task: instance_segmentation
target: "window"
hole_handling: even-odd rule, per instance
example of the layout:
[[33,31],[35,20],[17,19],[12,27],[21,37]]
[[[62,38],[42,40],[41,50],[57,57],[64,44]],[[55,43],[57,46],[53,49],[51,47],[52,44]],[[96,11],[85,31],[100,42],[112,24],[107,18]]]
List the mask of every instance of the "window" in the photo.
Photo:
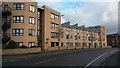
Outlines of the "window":
[[105,44],[102,45],[105,46]]
[[75,37],[75,40],[77,40],[77,37]]
[[29,42],[28,45],[29,47],[34,46],[35,46],[35,42]]
[[51,28],[58,28],[59,25],[52,22],[51,23]]
[[51,38],[53,38],[57,37],[58,38],[59,37],[59,33],[52,32],[51,34]]
[[54,42],[51,42],[51,47],[54,47]]
[[72,29],[69,30],[72,31]]
[[38,12],[38,19],[40,19],[40,12]]
[[83,47],[85,44],[86,43],[82,43]]
[[55,38],[55,33],[51,33],[51,38]]
[[54,19],[54,14],[51,13],[51,18]]
[[58,19],[59,17],[60,16],[52,13],[51,14],[51,18],[54,19]]
[[53,23],[51,23],[51,28],[55,28],[55,24]]
[[66,45],[69,46],[70,44],[70,42],[66,42]]
[[23,10],[24,8],[24,4],[18,3],[16,4],[14,4],[14,10]]
[[22,16],[13,16],[13,22],[16,23],[20,23],[24,21],[24,17]]
[[29,29],[29,36],[35,36],[35,30],[33,29]]
[[59,33],[56,33],[56,37],[59,37]]
[[89,38],[90,37],[90,33],[88,33]]
[[30,9],[28,9],[32,12],[35,12],[35,6],[30,5]]
[[55,24],[55,28],[58,28],[58,24]]
[[77,33],[75,33],[75,37],[77,37]]
[[92,43],[87,44],[90,46],[91,44]]
[[69,39],[69,35],[66,35],[66,39]]
[[56,42],[56,46],[59,46],[59,42]]
[[63,43],[61,43],[62,48],[63,47]]
[[22,36],[23,34],[23,29],[13,29],[13,34],[12,32],[13,36]]
[[31,17],[29,19],[29,23],[31,24],[35,24],[35,18]]
[[67,31],[69,31],[68,27],[66,30]]
[[88,37],[89,42],[90,41],[90,37]]
[[80,44],[76,43],[75,42],[75,46],[78,46]]
[[69,31],[66,31],[66,35],[69,35]]
[[72,36],[71,37],[72,39]]
[[20,48],[23,44],[23,42],[17,42],[17,44]]
[[55,15],[55,18],[58,19],[60,17],[57,15]]
[[82,36],[84,36],[84,32],[82,32]]
[[71,41],[70,46],[73,46],[73,43]]

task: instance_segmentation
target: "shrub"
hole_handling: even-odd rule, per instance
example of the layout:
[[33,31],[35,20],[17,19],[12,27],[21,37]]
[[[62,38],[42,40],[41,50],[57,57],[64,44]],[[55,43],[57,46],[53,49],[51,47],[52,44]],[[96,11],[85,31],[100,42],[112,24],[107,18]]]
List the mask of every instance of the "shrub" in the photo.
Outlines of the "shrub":
[[32,46],[29,48],[36,48],[40,46],[38,46]]
[[14,49],[18,47],[17,43],[15,41],[11,40],[8,44],[9,45],[6,45],[5,49]]
[[23,45],[21,46],[19,47],[21,48],[29,48],[27,46]]

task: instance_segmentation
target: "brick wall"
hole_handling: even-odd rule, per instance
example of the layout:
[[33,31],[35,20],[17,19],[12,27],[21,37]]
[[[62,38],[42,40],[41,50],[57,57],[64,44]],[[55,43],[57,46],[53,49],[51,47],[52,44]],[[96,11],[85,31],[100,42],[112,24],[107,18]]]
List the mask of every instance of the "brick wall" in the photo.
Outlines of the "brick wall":
[[2,51],[2,55],[12,55],[15,54],[13,55],[18,54],[23,54],[36,53],[41,52],[41,48],[28,48],[24,49],[3,49]]

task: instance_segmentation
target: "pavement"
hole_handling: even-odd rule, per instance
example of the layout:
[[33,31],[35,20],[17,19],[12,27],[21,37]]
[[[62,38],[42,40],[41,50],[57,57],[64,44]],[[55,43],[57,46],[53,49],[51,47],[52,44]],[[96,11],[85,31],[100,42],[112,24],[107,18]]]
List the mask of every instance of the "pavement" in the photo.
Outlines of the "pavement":
[[[2,64],[3,68],[8,68],[12,67],[12,68],[16,67],[17,68],[21,66],[22,66],[21,68],[28,66],[31,67],[36,68],[35,66],[39,67],[40,68],[40,66],[70,66],[70,67],[72,66],[80,68],[87,68],[94,67],[105,68],[107,66],[116,66],[116,68],[119,66],[119,65],[118,61],[120,61],[119,55],[118,57],[120,50],[120,49],[116,48],[107,48],[99,49],[101,48],[98,48],[94,49],[82,49],[72,50],[64,51],[50,52],[37,54],[23,55],[6,56],[3,56],[2,61],[3,59]],[[117,56],[117,60],[116,58]]]
[[120,68],[120,51],[119,51],[115,53],[105,60],[103,67],[104,65],[104,68],[113,67],[119,66],[119,68]]

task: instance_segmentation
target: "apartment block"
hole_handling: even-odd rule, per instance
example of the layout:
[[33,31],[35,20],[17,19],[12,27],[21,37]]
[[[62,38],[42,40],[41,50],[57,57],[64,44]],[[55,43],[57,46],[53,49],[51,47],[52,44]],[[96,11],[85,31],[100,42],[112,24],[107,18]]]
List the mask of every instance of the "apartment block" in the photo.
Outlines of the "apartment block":
[[2,30],[3,34],[2,37],[3,47],[5,47],[5,45],[9,43],[10,40],[13,40],[18,43],[19,47],[23,45],[24,45],[30,48],[32,46],[38,46],[43,50],[41,51],[52,50],[66,49],[81,48],[103,48],[107,46],[106,33],[106,28],[103,26],[97,26],[85,27],[84,25],[82,26],[78,26],[78,24],[70,25],[70,22],[66,22],[61,24],[61,16],[62,16],[60,12],[53,9],[45,5],[39,7],[37,2],[2,2]]
[[40,41],[40,40],[42,41],[38,43],[42,43],[39,45],[43,45],[41,46],[42,48],[42,50],[46,50],[51,49],[51,50],[58,49],[59,43],[59,32],[61,20],[61,13],[53,9],[48,7],[49,6],[44,5],[44,6],[38,8],[38,12],[40,13],[38,13],[40,17],[39,19],[41,20],[38,20],[38,24],[41,24],[37,26],[40,26],[40,30],[37,32],[39,33],[38,36],[39,36],[38,40]]
[[28,47],[35,46],[39,46],[44,50],[49,48],[50,50],[50,48],[52,49],[55,45],[58,49],[59,43],[58,39],[59,35],[59,31],[61,20],[60,12],[57,11],[44,5],[40,7],[39,7],[37,2],[2,2],[2,6],[3,10],[2,11],[3,18],[2,22],[3,21],[2,25],[3,31],[3,39],[2,37],[3,44],[4,46],[4,42],[6,44],[11,40],[13,40],[17,42],[19,46],[19,47],[23,45],[27,46]]
[[3,8],[2,12],[3,22],[2,29],[3,27],[3,40],[5,43],[11,40],[13,40],[17,42],[19,46],[25,45],[29,47],[33,46],[37,46],[37,35],[36,37],[37,33],[37,19],[38,13],[37,15],[38,9],[37,10],[38,6],[37,2],[2,2],[2,6]]
[[70,25],[70,22],[66,22],[66,23],[61,24],[61,30],[62,28],[61,33],[62,33],[61,36],[62,34],[61,40],[62,38],[61,45],[64,46],[65,46],[69,48],[73,47],[74,48],[78,48],[76,47],[81,48],[103,48],[107,46],[106,35],[106,30],[104,26],[99,26],[85,27],[84,25],[82,26],[78,26],[78,24]]
[[119,46],[118,40],[119,41],[118,37],[118,33],[114,33],[116,34],[108,34],[107,37],[108,46],[117,47]]

